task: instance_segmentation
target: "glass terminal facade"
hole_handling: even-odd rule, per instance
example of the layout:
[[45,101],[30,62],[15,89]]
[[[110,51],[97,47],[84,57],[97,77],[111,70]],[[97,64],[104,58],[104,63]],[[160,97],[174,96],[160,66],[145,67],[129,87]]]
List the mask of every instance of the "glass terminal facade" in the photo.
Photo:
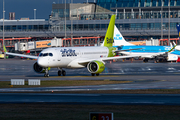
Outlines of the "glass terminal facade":
[[[163,6],[169,6],[169,0],[97,0],[97,5],[102,6],[100,7],[106,8],[110,10],[111,10],[112,7],[161,7],[163,2]],[[170,0],[170,6],[180,6],[180,0]]]
[[[6,35],[10,35],[7,37],[18,37],[14,35],[19,35],[19,37],[29,37],[29,36],[34,37],[44,36],[47,37],[64,37],[65,35],[65,27],[67,36],[66,37],[70,37],[72,33],[74,37],[89,36],[104,36],[106,32],[109,22],[109,20],[112,14],[117,14],[116,21],[116,25],[121,32],[126,38],[147,39],[153,38],[156,39],[164,38],[168,38],[169,22],[169,16],[170,18],[170,34],[172,38],[175,37],[177,38],[178,36],[176,28],[176,24],[180,24],[180,0],[170,0],[170,4],[168,0],[97,0],[97,3],[79,4],[67,4],[66,9],[68,10],[64,10],[64,4],[52,4],[52,17],[47,21],[35,20],[23,21],[17,20],[9,21],[5,21],[5,27]],[[2,32],[3,27],[2,26],[2,19],[0,22],[0,31]],[[18,32],[20,33],[11,35],[10,31],[11,32]],[[66,19],[66,26],[64,18],[66,13]],[[169,13],[169,6],[170,8],[170,16]],[[33,33],[35,31],[38,33]]]

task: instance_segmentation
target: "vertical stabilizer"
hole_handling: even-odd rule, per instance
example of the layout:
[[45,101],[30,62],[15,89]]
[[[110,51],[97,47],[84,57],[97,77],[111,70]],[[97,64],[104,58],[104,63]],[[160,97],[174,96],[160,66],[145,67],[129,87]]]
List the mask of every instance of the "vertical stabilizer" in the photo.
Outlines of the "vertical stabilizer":
[[108,28],[105,36],[104,43],[103,42],[104,46],[108,47],[112,47],[113,43],[113,37],[114,31],[115,19],[115,15],[112,15],[110,20]]
[[128,45],[134,45],[126,41],[120,32],[117,28],[118,27],[114,26],[114,41],[113,46],[117,46]]

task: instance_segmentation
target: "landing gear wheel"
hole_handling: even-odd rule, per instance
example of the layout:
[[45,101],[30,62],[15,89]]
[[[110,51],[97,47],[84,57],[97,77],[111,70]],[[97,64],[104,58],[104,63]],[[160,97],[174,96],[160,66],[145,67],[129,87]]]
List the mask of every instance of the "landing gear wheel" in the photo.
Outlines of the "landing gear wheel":
[[93,76],[95,76],[95,74],[93,73],[90,74]]
[[62,75],[65,76],[66,76],[66,73],[63,69],[62,71]]
[[60,69],[58,72],[58,76],[61,76],[62,73]]
[[143,61],[144,63],[148,62],[148,59],[146,57]]
[[98,76],[99,76],[99,72],[98,74],[95,75]]
[[48,71],[48,67],[47,69],[46,67],[44,77],[49,77]]
[[49,74],[46,74],[45,72],[44,77],[49,77]]

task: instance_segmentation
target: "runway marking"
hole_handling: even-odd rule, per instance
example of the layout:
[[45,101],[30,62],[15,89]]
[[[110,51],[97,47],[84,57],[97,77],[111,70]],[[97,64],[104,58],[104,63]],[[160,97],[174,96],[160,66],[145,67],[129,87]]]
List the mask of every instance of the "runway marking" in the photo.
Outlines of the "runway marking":
[[160,80],[163,81],[168,81],[166,80]]
[[173,73],[176,74],[180,74],[180,73]]
[[104,81],[110,81],[110,79],[104,79]]

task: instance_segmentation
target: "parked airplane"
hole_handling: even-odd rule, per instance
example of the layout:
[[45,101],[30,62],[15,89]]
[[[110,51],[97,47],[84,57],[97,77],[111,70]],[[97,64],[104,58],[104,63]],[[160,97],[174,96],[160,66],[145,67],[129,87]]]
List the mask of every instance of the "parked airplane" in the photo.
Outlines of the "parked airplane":
[[88,47],[65,47],[49,48],[42,50],[39,56],[24,55],[20,54],[12,53],[7,52],[5,46],[4,47],[5,51],[7,55],[11,55],[29,58],[37,59],[37,61],[34,65],[33,67],[36,72],[41,73],[45,73],[44,76],[47,77],[49,76],[48,71],[52,68],[58,68],[58,75],[61,76],[61,75],[65,76],[66,74],[65,70],[62,69],[65,68],[82,68],[87,67],[88,71],[92,74],[92,76],[96,75],[97,77],[105,68],[105,61],[116,59],[135,57],[136,56],[124,56],[114,57],[116,49],[115,47],[112,47],[113,43],[113,37],[115,21],[115,15],[112,15],[105,37],[104,42],[104,46],[94,47],[96,46]]
[[[128,56],[135,55],[140,56],[142,57],[144,62],[148,62],[148,60],[153,59],[157,62],[159,62],[159,60],[172,61],[179,59],[178,58],[177,50],[176,52],[171,50],[173,47],[171,46],[140,46],[134,45],[126,41],[122,35],[119,31],[115,25],[114,30],[115,28],[114,33],[114,42],[113,47],[117,47],[118,49],[118,53],[120,53],[126,55],[130,55]],[[180,53],[179,50],[178,53]],[[170,52],[171,51],[171,54]]]

